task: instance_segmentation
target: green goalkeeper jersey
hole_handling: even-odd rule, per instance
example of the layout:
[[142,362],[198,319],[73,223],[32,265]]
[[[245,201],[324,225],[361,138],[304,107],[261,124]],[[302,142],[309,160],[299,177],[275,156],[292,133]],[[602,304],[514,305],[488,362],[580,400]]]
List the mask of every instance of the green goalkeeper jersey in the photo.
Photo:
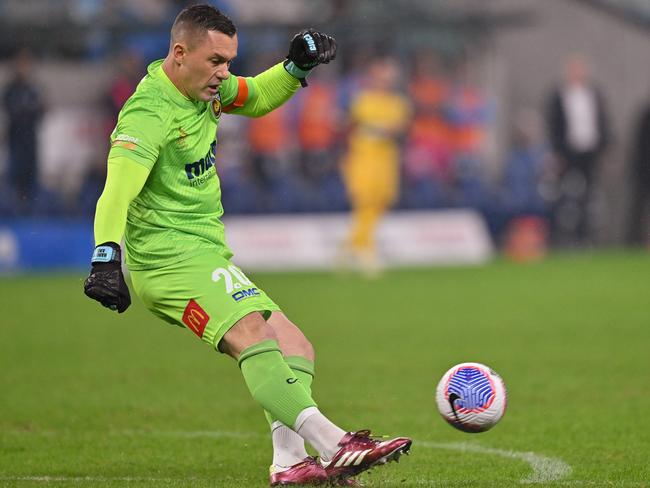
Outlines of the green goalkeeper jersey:
[[[223,211],[216,159],[217,129],[224,109],[251,116],[261,115],[284,103],[299,86],[299,82],[285,71],[280,64],[253,78],[239,78],[232,75],[223,82],[217,95],[212,102],[194,101],[182,95],[166,75],[159,60],[149,65],[147,74],[139,84],[136,91],[123,107],[112,135],[109,160],[124,157],[151,170],[142,189],[128,207],[125,232],[125,241],[128,267],[135,270],[158,268],[207,251],[215,251],[227,258],[233,256],[226,243],[221,218]],[[248,109],[243,107],[247,99],[254,101]]]

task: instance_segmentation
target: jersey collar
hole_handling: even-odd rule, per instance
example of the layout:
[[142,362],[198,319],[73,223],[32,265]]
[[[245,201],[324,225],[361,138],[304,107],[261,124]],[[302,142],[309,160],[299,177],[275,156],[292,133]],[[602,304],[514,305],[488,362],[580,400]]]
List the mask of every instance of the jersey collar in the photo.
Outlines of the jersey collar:
[[157,80],[159,80],[163,86],[166,93],[171,96],[173,100],[177,102],[181,105],[186,105],[190,104],[195,107],[203,102],[195,101],[182,94],[169,78],[163,69],[162,66],[164,59],[160,59],[150,63],[147,69],[148,74]]

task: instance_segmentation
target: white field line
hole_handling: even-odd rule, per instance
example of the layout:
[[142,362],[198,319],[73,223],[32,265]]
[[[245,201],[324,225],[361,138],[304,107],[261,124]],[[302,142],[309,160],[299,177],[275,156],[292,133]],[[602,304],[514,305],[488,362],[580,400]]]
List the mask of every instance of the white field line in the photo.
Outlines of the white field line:
[[415,446],[475,453],[493,455],[511,459],[521,460],[527,462],[531,467],[533,471],[530,476],[521,480],[521,483],[531,484],[557,481],[569,475],[572,471],[571,466],[559,459],[539,455],[532,452],[520,452],[484,447],[478,445],[466,443],[440,443],[425,441],[414,442]]
[[[627,487],[632,488],[648,488],[648,483],[641,481],[624,481],[620,480],[612,481],[565,480],[567,481],[558,481],[552,482],[543,486],[564,487],[583,487],[594,488],[601,487],[610,488],[614,487],[619,488]],[[492,481],[480,482],[480,486],[476,481],[450,480],[438,479],[434,481],[424,478],[408,479],[408,486],[414,485],[430,487],[437,487],[444,488],[466,486],[477,486],[495,488],[503,488],[505,481]],[[505,486],[512,486],[510,483]]]
[[[520,460],[528,463],[533,471],[530,476],[520,481],[525,484],[532,484],[558,481],[570,474],[572,469],[568,464],[559,459],[539,455],[532,452],[519,452],[486,447],[468,443],[440,443],[428,441],[414,441],[415,447],[421,447],[493,455],[506,458]],[[119,430],[104,433],[113,436],[146,437],[195,438],[263,438],[262,434],[247,432],[202,430],[204,431],[171,431],[149,430]],[[3,481],[16,480],[53,482],[60,481],[150,481],[169,482],[178,480],[163,478],[131,478],[73,477],[41,476],[28,476],[26,477],[0,477]],[[57,435],[57,432],[47,431],[45,432],[29,432],[38,435]]]
[[49,483],[63,482],[70,483],[97,483],[120,482],[145,482],[168,483],[183,482],[195,480],[200,480],[197,478],[167,478],[145,477],[105,477],[83,476],[76,477],[60,476],[17,476],[15,477],[0,477],[0,481],[23,481]]

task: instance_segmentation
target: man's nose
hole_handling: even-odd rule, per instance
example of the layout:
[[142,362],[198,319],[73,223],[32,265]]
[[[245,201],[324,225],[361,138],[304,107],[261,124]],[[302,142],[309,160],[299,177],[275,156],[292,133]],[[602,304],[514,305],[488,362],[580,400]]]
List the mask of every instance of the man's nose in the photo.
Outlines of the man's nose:
[[219,79],[223,80],[227,79],[230,75],[229,68],[227,64],[223,64],[223,65],[218,66],[215,74]]

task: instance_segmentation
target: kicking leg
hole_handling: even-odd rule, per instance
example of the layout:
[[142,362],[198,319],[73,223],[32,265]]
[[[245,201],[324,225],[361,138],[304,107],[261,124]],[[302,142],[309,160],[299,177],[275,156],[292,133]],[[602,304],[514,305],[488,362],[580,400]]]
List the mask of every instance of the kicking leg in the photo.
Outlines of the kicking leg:
[[[287,364],[295,374],[299,381],[311,396],[311,385],[314,375],[314,351],[312,346],[300,329],[296,326],[281,312],[274,312],[267,321],[276,334],[280,348]],[[273,469],[277,471],[286,469],[304,461],[308,456],[303,438],[277,419],[267,411],[264,412],[271,428],[273,447]]]
[[237,359],[246,383],[254,399],[267,411],[285,425],[289,426],[319,452],[327,477],[334,480],[344,480],[376,465],[398,458],[401,453],[408,451],[412,442],[404,437],[381,442],[371,439],[368,432],[346,433],[322,414],[311,397],[282,357],[274,330],[259,313],[251,313],[236,323],[224,336],[219,345],[219,349]]
[[[259,313],[253,313],[246,316],[234,325],[224,336],[219,345],[220,350],[237,359],[246,383],[254,399],[278,422],[277,427],[281,425],[295,427],[297,423],[306,425],[308,434],[304,435],[298,431],[322,456],[336,452],[338,442],[346,433],[321,414],[308,391],[300,381],[298,375],[287,364],[281,353],[278,342],[279,338],[273,327],[266,322]],[[297,352],[296,348],[308,349],[306,339],[301,339],[294,334],[302,345],[287,340],[286,329],[295,328],[285,319],[277,319],[276,324],[290,352]],[[294,357],[293,365],[304,378],[311,376],[300,369],[308,369],[310,362],[305,358]],[[309,469],[317,472],[320,482],[327,480],[327,476],[321,466],[315,465]],[[301,440],[302,450],[305,442]]]

